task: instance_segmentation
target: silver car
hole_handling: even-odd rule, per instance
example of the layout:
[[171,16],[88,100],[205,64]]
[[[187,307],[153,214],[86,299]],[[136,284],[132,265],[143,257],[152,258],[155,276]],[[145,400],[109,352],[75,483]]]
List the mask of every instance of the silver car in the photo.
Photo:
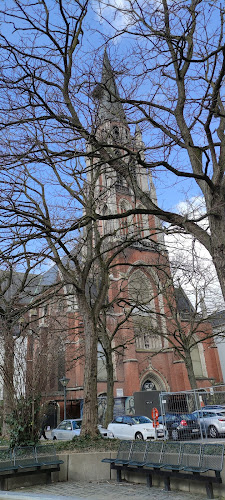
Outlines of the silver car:
[[225,409],[221,408],[210,408],[212,409],[205,408],[192,412],[197,416],[197,418],[202,430],[203,435],[207,436],[211,438],[216,438],[224,434],[225,434]]
[[55,440],[71,440],[75,436],[79,436],[80,434],[81,429],[82,419],[70,419],[66,420],[63,420],[56,428],[51,431],[52,439]]
[[[79,436],[81,431],[82,419],[66,419],[68,420],[64,420],[58,425],[59,426],[51,431],[52,439],[55,440],[72,440],[74,436]],[[98,428],[100,433],[103,437],[107,437],[112,438],[113,436],[111,432],[99,425]]]

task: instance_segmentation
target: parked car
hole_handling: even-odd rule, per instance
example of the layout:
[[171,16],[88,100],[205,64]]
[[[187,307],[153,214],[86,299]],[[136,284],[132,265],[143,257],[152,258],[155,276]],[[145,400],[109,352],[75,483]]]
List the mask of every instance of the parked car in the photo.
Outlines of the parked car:
[[169,439],[173,439],[175,441],[181,439],[185,439],[198,438],[201,434],[200,427],[197,416],[193,413],[188,414],[167,414],[158,418],[158,420],[161,424],[165,424],[167,430],[167,434]]
[[[79,436],[81,431],[82,419],[66,419],[68,420],[63,420],[57,427],[51,431],[52,439],[55,440],[72,440],[74,436]],[[111,433],[106,429],[99,425],[98,427],[99,431],[103,437],[113,437],[112,433]]]
[[194,412],[201,427],[203,434],[208,436],[212,438],[215,438],[225,434],[225,408],[221,407],[214,407],[209,409],[209,407],[205,408],[203,408]]
[[222,405],[206,405],[202,408],[200,409],[221,409],[225,410],[225,405],[221,404]]
[[155,438],[155,436],[160,437],[164,437],[164,430],[163,425],[160,424],[155,430],[152,420],[145,416],[124,416],[117,416],[108,426],[108,430],[112,433],[115,438],[124,439],[136,439],[145,440]]

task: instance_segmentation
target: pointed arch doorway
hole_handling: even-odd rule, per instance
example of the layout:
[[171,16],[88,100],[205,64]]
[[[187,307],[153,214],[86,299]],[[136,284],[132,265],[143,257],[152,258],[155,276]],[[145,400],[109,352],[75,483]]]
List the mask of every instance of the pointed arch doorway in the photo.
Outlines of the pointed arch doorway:
[[167,391],[168,389],[168,385],[164,379],[157,373],[153,372],[150,372],[146,374],[141,383],[141,391]]

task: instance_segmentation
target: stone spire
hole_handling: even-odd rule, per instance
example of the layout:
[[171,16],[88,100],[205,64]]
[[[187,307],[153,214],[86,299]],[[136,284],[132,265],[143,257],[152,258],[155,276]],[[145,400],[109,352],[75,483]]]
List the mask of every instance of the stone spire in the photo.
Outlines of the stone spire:
[[139,125],[137,124],[136,123],[135,132],[135,143],[137,147],[141,147],[144,151],[145,147],[142,137],[142,133]]
[[107,121],[115,122],[126,122],[126,117],[124,112],[123,107],[120,101],[119,94],[116,84],[114,75],[107,53],[105,48],[103,60],[101,83],[96,86],[93,92],[93,97],[98,100],[97,121],[97,125],[102,124]]

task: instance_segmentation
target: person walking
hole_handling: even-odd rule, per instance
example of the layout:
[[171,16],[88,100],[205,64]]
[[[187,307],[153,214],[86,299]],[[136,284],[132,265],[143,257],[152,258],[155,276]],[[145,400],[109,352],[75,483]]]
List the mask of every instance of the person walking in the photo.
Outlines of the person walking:
[[47,419],[47,417],[44,413],[44,416],[42,422],[40,434],[39,438],[40,440],[42,436],[43,436],[45,440],[49,440],[48,439],[45,432],[46,425]]

